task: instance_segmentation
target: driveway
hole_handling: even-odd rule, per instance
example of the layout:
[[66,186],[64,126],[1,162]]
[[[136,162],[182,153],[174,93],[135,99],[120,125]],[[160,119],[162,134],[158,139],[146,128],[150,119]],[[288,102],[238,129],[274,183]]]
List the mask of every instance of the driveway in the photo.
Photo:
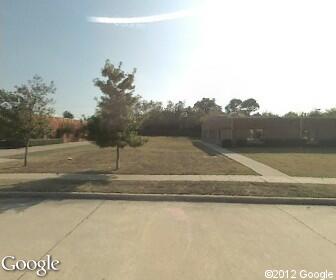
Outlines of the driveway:
[[[0,200],[0,257],[11,255],[21,258],[37,260],[48,254],[61,262],[59,272],[49,272],[45,279],[93,280],[126,279],[163,280],[182,279],[186,280],[223,279],[265,279],[264,272],[268,269],[280,269],[316,271],[328,270],[336,273],[336,207],[283,206],[204,203],[104,201],[92,200],[62,200],[58,201],[26,200]],[[4,272],[0,267],[0,279],[35,279],[39,278],[32,272]]]

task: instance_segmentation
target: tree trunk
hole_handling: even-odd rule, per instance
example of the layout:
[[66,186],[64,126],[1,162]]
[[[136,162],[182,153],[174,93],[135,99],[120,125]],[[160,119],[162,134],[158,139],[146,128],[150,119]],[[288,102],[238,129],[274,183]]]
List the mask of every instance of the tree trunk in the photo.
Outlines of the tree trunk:
[[27,162],[28,158],[28,153],[29,141],[30,143],[29,138],[26,142],[25,148],[24,161],[24,167],[27,167],[28,161]]
[[118,170],[120,166],[120,149],[118,144],[117,146],[117,151],[116,166],[116,170]]

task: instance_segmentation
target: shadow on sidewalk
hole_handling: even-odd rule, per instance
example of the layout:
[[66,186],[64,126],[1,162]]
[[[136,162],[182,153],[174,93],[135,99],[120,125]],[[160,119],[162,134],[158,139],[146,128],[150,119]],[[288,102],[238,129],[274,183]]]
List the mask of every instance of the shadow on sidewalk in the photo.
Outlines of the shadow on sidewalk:
[[[30,181],[26,182],[16,183],[6,186],[0,186],[0,193],[3,192],[74,192],[79,191],[80,187],[88,183],[93,186],[101,185],[102,186],[109,184],[111,176],[107,176],[103,174],[95,174],[95,179],[93,180],[89,176],[93,174],[91,171],[87,171],[87,172],[79,174],[66,174],[61,176],[57,178],[45,179]],[[0,198],[0,214],[6,211],[10,210],[14,210],[17,212],[21,212],[44,201],[44,199],[30,198]],[[83,177],[79,179],[74,179],[73,176],[78,176],[83,175]]]
[[21,212],[27,209],[28,208],[38,204],[42,202],[44,200],[40,199],[20,198],[3,198],[5,199],[0,199],[0,214],[4,212],[9,210],[13,210],[17,212]]

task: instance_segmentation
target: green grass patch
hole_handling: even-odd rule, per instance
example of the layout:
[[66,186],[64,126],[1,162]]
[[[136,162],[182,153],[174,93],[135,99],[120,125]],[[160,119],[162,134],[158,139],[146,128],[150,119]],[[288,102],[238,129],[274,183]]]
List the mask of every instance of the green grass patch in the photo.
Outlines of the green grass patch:
[[283,172],[291,176],[314,177],[336,177],[336,147],[312,147],[274,148],[254,147],[249,148],[237,148],[231,150],[241,153],[246,156],[270,166]]

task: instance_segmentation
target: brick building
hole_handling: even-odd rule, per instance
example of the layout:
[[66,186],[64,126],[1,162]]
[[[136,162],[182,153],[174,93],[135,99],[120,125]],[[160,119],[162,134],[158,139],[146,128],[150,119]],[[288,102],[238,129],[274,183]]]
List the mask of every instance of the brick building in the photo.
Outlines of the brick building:
[[218,115],[207,118],[202,125],[202,140],[221,145],[234,145],[259,144],[331,144],[336,145],[336,118],[281,118],[279,117],[273,118],[253,117],[237,118]]
[[79,132],[86,122],[81,120],[72,119],[60,117],[52,117],[49,119],[49,123],[51,130],[51,136],[54,138],[63,138],[63,141],[66,142],[72,141],[79,140],[78,138],[80,137]]

